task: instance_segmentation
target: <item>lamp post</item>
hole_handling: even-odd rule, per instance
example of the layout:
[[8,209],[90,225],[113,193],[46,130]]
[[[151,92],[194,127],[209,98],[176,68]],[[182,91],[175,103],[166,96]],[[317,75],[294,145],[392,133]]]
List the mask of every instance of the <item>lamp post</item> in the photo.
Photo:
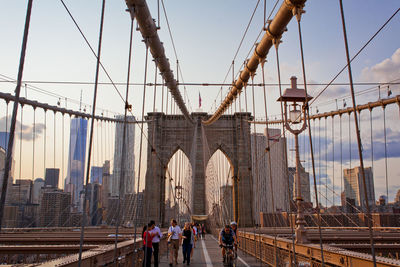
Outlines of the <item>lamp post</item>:
[[[305,103],[313,97],[306,95],[305,90],[297,88],[297,78],[293,75],[291,78],[291,88],[286,89],[281,97],[276,100],[284,103],[284,122],[285,128],[293,134],[294,134],[295,138],[296,166],[296,170],[294,182],[295,182],[295,198],[297,207],[296,226],[295,235],[296,233],[296,243],[306,243],[307,241],[306,231],[304,226],[305,222],[303,211],[303,199],[301,193],[300,166],[300,159],[299,150],[298,135],[305,130],[307,126],[306,123]],[[303,116],[303,121],[302,125],[294,128],[291,127],[298,124],[302,121]],[[288,104],[289,106],[289,121],[288,118]]]
[[175,186],[175,188],[176,196],[178,208],[177,218],[179,224],[180,222],[180,209],[181,209],[180,205],[180,201],[183,197],[182,192],[183,187],[180,185],[179,185]]

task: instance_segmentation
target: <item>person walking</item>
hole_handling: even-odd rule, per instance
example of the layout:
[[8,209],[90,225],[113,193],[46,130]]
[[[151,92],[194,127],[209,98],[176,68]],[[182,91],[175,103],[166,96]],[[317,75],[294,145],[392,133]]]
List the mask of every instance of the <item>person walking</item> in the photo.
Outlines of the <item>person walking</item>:
[[173,266],[173,262],[177,265],[177,261],[179,248],[182,242],[182,233],[181,228],[177,225],[177,221],[174,219],[171,220],[171,225],[168,230],[168,241],[170,252],[170,257],[169,266]]
[[183,263],[187,263],[187,265],[190,265],[191,254],[193,242],[193,230],[192,230],[189,222],[186,222],[184,226],[182,237],[183,239],[182,245],[183,257]]
[[202,239],[206,240],[205,239],[205,233],[206,235],[205,231],[205,227],[204,222],[201,226]]
[[163,235],[159,227],[155,225],[155,221],[151,219],[150,223],[153,227],[153,230],[152,228],[151,232],[154,236],[152,240],[153,253],[154,257],[154,267],[158,267],[159,263],[159,242]]
[[149,223],[148,225],[143,227],[142,235],[143,243],[144,258],[143,261],[143,267],[151,267],[152,247],[152,240],[155,234],[151,233],[151,230],[153,230],[154,226]]
[[193,222],[192,227],[194,235],[194,239],[193,248],[196,248],[196,244],[198,232],[195,222],[194,224]]

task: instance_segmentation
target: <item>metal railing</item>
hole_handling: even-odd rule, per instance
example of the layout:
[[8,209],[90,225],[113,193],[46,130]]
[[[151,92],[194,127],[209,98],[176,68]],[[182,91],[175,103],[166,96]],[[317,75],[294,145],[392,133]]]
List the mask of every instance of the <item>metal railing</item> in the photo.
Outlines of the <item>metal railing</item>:
[[[265,263],[272,266],[274,265],[275,238],[269,235],[240,231],[238,233],[239,248],[245,252],[255,257]],[[334,247],[324,244],[324,256],[325,266],[373,266],[372,255],[347,250],[342,248]],[[322,266],[321,259],[320,246],[317,244],[296,244],[295,246],[297,266]],[[277,266],[291,266],[291,262],[293,263],[292,249],[293,245],[292,240],[278,237],[276,239]],[[376,257],[377,262],[377,266],[383,267],[396,266],[400,266],[400,261],[383,257]]]

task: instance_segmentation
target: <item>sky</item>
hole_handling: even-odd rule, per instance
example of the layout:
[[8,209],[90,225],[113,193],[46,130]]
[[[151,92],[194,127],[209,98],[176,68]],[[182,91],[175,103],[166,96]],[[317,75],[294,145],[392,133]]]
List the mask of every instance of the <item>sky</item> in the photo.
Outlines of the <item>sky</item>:
[[[235,77],[257,39],[263,24],[263,1],[249,0],[245,1],[235,0],[226,1],[163,0],[183,76],[179,79],[189,83],[222,83],[227,74],[226,84],[232,82],[232,73],[228,72],[234,59]],[[79,110],[80,97],[82,92],[82,109],[89,111],[93,98],[94,84],[71,85],[61,82],[94,82],[96,60],[59,0],[34,1],[23,78],[25,85],[20,96],[55,105],[59,100],[61,106]],[[307,80],[314,83],[328,83],[346,63],[346,61],[338,0],[308,0],[305,5],[305,13],[301,20]],[[354,82],[383,83],[399,79],[400,57],[400,16],[398,13],[352,63]],[[101,61],[117,86],[120,93],[125,96],[127,71],[130,24],[130,18],[123,0],[106,1]],[[19,61],[27,1],[0,0],[0,33],[3,37],[0,44],[0,91],[10,93],[15,89],[15,84],[3,80],[16,79]],[[399,0],[343,0],[350,54],[354,55],[400,6]],[[288,83],[291,76],[298,76],[299,84],[303,83],[297,26],[293,19],[283,36],[279,51],[282,82]],[[98,41],[101,1],[78,1],[64,0],[92,47],[96,50]],[[190,101],[189,111],[198,111],[199,93],[202,99],[202,110],[211,113],[215,110],[220,101],[220,87],[180,86],[181,93]],[[124,104],[116,89],[110,85],[99,85],[97,101],[97,113],[112,116],[123,112]],[[349,104],[349,86],[331,86],[313,103],[312,110],[328,111],[336,108],[336,98],[340,109],[343,105],[343,98]],[[145,48],[140,31],[134,31],[131,83],[143,83]],[[164,13],[161,8],[159,37],[165,46],[166,56],[170,59],[171,67],[176,74],[176,61]],[[133,105],[134,116],[141,117],[143,85],[130,86],[129,102]],[[277,84],[275,52],[271,48],[265,67],[266,83]],[[279,114],[278,91],[276,85],[267,87],[269,115]],[[378,100],[377,86],[356,86],[355,91],[371,89],[372,93],[362,95],[357,98],[358,104]],[[256,117],[264,117],[262,87],[256,87]],[[25,107],[24,118],[28,137],[33,118],[32,109]],[[153,88],[147,88],[145,112],[153,111]],[[63,138],[51,130],[53,126],[53,114],[47,114],[48,135]],[[156,0],[147,1],[152,15],[158,21]],[[238,51],[239,44],[256,5],[256,11],[242,45]],[[154,63],[149,62],[147,82],[154,82]],[[309,94],[316,96],[324,86],[309,86]],[[63,146],[55,141],[57,149],[53,156],[55,166],[62,156],[56,156]],[[396,111],[387,114],[387,119],[394,122],[399,120]],[[338,77],[337,82],[348,83],[347,71]],[[4,122],[7,107],[2,103],[0,107],[0,116]],[[36,120],[44,124],[44,112],[36,111]],[[275,0],[267,0],[267,14],[271,13]],[[109,83],[105,73],[100,71],[99,81]],[[396,123],[388,123],[389,127],[395,134],[399,129]],[[156,102],[156,110],[161,110],[159,87]],[[32,90],[31,86],[51,92],[45,94]],[[400,91],[398,84],[390,87],[395,95]],[[112,143],[107,154],[99,158],[112,157]],[[394,134],[390,141],[398,145],[398,135]],[[261,83],[261,72],[255,76],[255,83]],[[225,86],[221,89],[224,97],[229,88]],[[379,121],[381,117],[375,112],[375,119]],[[43,131],[43,126],[38,125],[37,131]],[[37,146],[43,146],[39,138]],[[111,131],[105,128],[100,133]],[[65,121],[67,133],[68,117]],[[263,131],[260,125],[256,131]],[[395,181],[398,174],[390,179]],[[383,96],[387,89],[382,89]]]

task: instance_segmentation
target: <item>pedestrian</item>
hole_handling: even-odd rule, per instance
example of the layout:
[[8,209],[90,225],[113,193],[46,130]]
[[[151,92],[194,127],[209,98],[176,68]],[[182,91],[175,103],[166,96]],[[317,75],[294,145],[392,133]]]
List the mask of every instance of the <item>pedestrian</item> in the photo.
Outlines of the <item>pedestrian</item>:
[[176,220],[172,219],[171,221],[171,225],[168,230],[168,240],[170,252],[170,255],[169,266],[173,266],[173,262],[177,265],[177,261],[179,248],[182,242],[182,233],[181,229],[177,224]]
[[198,232],[195,222],[194,224],[193,222],[192,226],[194,235],[194,239],[193,248],[196,248],[196,244]]
[[143,267],[151,267],[152,247],[152,240],[154,236],[155,235],[151,233],[151,230],[153,230],[154,226],[149,223],[148,225],[143,227],[142,235],[143,243],[143,249],[144,253],[143,262]]
[[159,261],[159,247],[160,237],[161,239],[163,235],[159,227],[155,225],[155,221],[151,219],[150,224],[154,227],[153,230],[150,232],[155,235],[154,236],[152,240],[153,251],[154,259],[154,267],[158,267]]
[[201,225],[202,239],[206,240],[205,239],[205,233],[206,235],[205,231],[205,227],[204,223]]
[[192,232],[193,233],[192,238],[192,247],[190,257],[192,260],[194,249],[195,247],[196,249],[197,233],[197,229],[194,223],[193,223],[189,226],[191,226]]
[[182,238],[183,240],[182,245],[183,259],[183,263],[185,263],[188,265],[190,265],[190,260],[193,242],[193,231],[190,226],[190,223],[186,222],[185,225],[183,229]]

